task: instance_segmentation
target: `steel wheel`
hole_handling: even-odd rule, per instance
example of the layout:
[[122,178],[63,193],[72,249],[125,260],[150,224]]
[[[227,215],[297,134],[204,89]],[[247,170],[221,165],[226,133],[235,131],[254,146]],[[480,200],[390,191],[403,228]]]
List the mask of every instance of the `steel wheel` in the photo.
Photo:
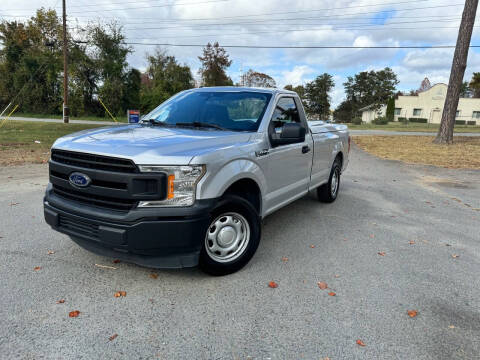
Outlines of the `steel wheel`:
[[221,215],[214,219],[208,228],[205,240],[205,249],[209,257],[218,262],[229,262],[234,260],[241,256],[247,247],[250,240],[250,227],[248,222],[243,215],[233,212],[228,212]]
[[331,184],[331,193],[332,197],[335,197],[338,189],[339,183],[339,173],[340,171],[338,167],[336,167],[332,175]]

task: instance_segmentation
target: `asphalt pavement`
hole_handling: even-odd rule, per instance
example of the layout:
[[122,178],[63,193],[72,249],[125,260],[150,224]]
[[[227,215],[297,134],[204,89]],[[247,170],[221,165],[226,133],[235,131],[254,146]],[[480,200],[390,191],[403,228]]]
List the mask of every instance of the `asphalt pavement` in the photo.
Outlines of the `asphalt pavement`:
[[[339,197],[334,204],[321,204],[311,194],[264,219],[262,242],[253,260],[241,272],[225,277],[210,277],[195,269],[155,271],[88,253],[62,235],[51,230],[43,221],[42,198],[47,179],[47,168],[43,165],[0,168],[0,359],[325,359],[480,359],[480,172],[411,165],[378,159],[353,147],[351,162],[343,176]],[[78,318],[69,318],[69,311],[80,311]],[[113,297],[116,291],[126,291],[126,297]],[[270,280],[279,283],[275,290],[267,286]],[[326,282],[329,289],[321,290],[317,282]],[[414,318],[406,314],[410,309],[418,312]]]

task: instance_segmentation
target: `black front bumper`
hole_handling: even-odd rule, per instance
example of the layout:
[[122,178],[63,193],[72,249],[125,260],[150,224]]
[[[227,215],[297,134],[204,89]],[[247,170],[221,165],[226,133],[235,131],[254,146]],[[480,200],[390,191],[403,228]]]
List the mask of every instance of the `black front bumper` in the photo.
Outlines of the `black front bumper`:
[[44,201],[44,214],[46,222],[55,230],[68,235],[78,244],[84,248],[97,254],[116,258],[144,266],[155,268],[176,268],[196,266],[210,219],[210,213],[217,201],[216,199],[206,200],[197,200],[193,206],[180,208],[152,208],[148,209],[136,208],[126,212],[113,211],[92,207],[64,199],[53,193],[49,186]]

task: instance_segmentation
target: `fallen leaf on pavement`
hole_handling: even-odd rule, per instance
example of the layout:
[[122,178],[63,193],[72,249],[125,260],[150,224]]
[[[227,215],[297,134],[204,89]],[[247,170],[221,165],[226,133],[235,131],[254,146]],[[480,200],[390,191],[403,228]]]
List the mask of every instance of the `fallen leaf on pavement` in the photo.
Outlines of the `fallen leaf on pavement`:
[[288,257],[282,257],[282,261],[285,262],[289,261],[288,260]]
[[447,243],[446,242],[445,246],[450,247],[452,245]]
[[12,202],[8,205],[13,206],[15,206],[20,204],[21,203],[16,203]]
[[336,293],[334,292],[329,292],[328,295],[331,296],[336,296]]
[[51,250],[50,250],[46,253],[49,255],[51,255],[55,253],[55,251]]
[[113,262],[115,264],[119,263],[122,261],[118,259],[114,259]]
[[310,248],[315,248],[315,245],[311,244],[313,245],[310,245]]
[[411,318],[413,318],[417,316],[418,312],[415,310],[408,310],[407,313]]
[[270,281],[268,285],[270,288],[277,288],[278,286],[278,284],[276,282],[272,281]]
[[103,268],[116,270],[117,268],[115,267],[98,264],[96,264],[94,265],[100,268]]
[[114,296],[115,297],[124,297],[126,296],[126,292],[124,291],[119,291],[115,293]]
[[452,254],[452,258],[458,258],[459,256],[460,255],[454,254]]
[[323,282],[318,282],[317,284],[320,289],[323,290],[324,290],[328,288],[327,283]]
[[63,299],[61,299],[56,302],[57,304],[61,304],[65,303],[65,300]]
[[37,267],[33,267],[35,268],[32,270],[37,271],[38,271],[42,269],[43,268],[39,266],[35,266]]
[[372,234],[371,233],[370,238],[374,238],[375,236],[376,235]]
[[385,252],[378,252],[378,255],[383,256],[385,256]]
[[114,335],[113,333],[113,335],[109,337],[109,341],[112,341],[119,335],[115,333]]
[[450,330],[451,329],[454,329],[456,327],[452,325],[449,325]]
[[78,317],[80,313],[80,311],[76,310],[69,312],[69,317]]
[[358,339],[356,341],[357,346],[358,345],[364,347],[366,346],[364,342],[362,340]]
[[415,241],[410,241],[409,244],[411,245],[415,244]]
[[151,273],[149,276],[153,279],[157,279],[158,278],[158,274],[154,273]]

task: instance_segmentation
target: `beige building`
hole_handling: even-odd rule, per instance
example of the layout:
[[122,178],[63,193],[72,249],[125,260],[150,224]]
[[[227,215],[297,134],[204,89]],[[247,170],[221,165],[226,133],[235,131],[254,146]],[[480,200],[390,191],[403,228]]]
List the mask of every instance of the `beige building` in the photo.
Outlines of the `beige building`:
[[[426,91],[419,92],[417,96],[399,96],[395,101],[395,112],[394,120],[397,121],[402,118],[406,118],[410,120],[414,119],[420,122],[439,124],[440,123],[447,90],[447,85],[439,82]],[[480,98],[460,98],[459,101],[456,118],[458,124],[480,125]],[[379,110],[374,110],[370,107],[366,107],[362,109],[362,122],[369,123],[374,119],[380,116],[385,116],[386,112],[386,106],[382,106]]]

